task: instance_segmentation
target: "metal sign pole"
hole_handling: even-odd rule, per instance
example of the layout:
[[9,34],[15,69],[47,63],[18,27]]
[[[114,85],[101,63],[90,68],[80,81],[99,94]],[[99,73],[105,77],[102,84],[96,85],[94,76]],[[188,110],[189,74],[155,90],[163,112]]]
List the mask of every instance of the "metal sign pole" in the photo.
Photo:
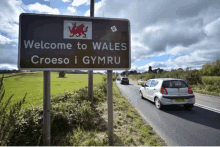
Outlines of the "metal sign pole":
[[93,93],[93,70],[89,70],[89,76],[88,89],[88,95],[90,96],[88,96],[90,101],[91,99],[92,101]]
[[[92,99],[93,95],[93,70],[89,70],[88,72],[89,76],[89,77],[88,81],[89,79],[88,86],[88,96],[90,100]],[[90,17],[94,17],[94,0],[91,0],[90,7]]]
[[107,70],[107,93],[108,109],[108,133],[109,145],[112,146],[113,146],[113,104],[112,89],[112,70]]
[[43,131],[44,139],[43,137],[44,143],[44,145],[49,146],[50,146],[50,71],[44,71],[44,94],[43,111]]

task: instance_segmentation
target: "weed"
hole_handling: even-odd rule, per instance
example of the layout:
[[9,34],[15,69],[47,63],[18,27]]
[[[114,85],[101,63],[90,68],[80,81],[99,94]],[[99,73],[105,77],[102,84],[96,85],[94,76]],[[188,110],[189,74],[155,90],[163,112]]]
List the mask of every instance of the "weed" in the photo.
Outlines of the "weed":
[[130,132],[133,132],[135,129],[132,125],[130,126],[129,127]]
[[2,101],[5,96],[5,92],[3,82],[4,74],[0,80],[0,116],[0,145],[4,146],[8,144],[10,139],[11,138],[13,137],[13,133],[16,129],[18,126],[17,122],[17,118],[19,115],[20,109],[21,111],[21,106],[24,104],[27,92],[22,100],[23,101],[18,102],[14,104],[9,107],[9,105],[13,96],[13,93],[4,104]]

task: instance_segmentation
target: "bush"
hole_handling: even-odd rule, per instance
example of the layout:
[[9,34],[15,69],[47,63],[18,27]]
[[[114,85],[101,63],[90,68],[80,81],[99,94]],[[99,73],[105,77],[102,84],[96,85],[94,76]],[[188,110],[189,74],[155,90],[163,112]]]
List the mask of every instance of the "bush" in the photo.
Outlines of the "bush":
[[59,77],[65,77],[65,71],[60,71],[59,73]]
[[15,104],[9,107],[9,105],[13,96],[13,93],[4,104],[2,101],[3,99],[5,94],[4,85],[3,87],[3,82],[4,74],[0,80],[0,145],[3,146],[7,145],[8,144],[10,139],[13,135],[13,133],[19,125],[17,122],[17,119],[19,115],[19,113],[21,109],[22,104],[24,104],[27,93],[24,97],[22,101],[18,102]]
[[[72,93],[66,93],[53,98],[51,102],[51,145],[55,146],[58,145],[72,145],[68,136],[70,136],[72,132],[76,132],[78,127],[81,126],[85,130],[90,130],[97,127],[100,122],[98,111],[97,112],[94,103],[99,101],[106,100],[106,96],[98,97],[97,95],[103,94],[103,89],[105,81],[101,84],[96,84],[94,87],[94,96],[93,100],[88,100],[88,88],[82,88]],[[16,145],[21,146],[30,146],[43,145],[43,134],[42,130],[43,124],[43,111],[39,106],[34,108],[29,108],[22,111],[17,119],[19,120],[18,124],[14,127],[15,129],[11,132],[11,136],[8,137],[8,142],[2,145],[8,145],[12,146]],[[87,144],[93,144],[91,142]],[[98,143],[98,142],[94,143],[94,144]]]
[[187,83],[192,85],[201,84],[202,82],[202,77],[201,73],[197,70],[190,70],[192,71],[188,71],[185,76],[186,77],[182,77],[187,81]]
[[203,75],[212,76],[220,76],[220,60],[218,60],[214,63],[209,64],[211,63],[209,63],[205,64],[201,70],[201,71]]

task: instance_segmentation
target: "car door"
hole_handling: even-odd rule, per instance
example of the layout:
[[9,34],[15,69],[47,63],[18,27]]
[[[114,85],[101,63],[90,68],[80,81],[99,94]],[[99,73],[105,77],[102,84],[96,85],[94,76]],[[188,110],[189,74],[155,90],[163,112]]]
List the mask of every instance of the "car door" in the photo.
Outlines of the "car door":
[[148,89],[148,95],[149,99],[153,101],[154,99],[153,97],[154,93],[156,84],[157,86],[157,81],[156,80],[152,80],[150,85]]
[[145,98],[149,98],[148,93],[148,89],[151,82],[151,80],[149,80],[145,83],[143,91],[143,94]]

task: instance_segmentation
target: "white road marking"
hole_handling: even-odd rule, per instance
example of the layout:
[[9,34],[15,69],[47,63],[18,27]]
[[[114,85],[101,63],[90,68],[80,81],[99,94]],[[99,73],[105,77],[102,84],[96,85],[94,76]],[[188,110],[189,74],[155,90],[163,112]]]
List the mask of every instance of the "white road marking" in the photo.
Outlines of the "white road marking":
[[213,108],[206,106],[196,103],[195,102],[195,106],[203,108],[217,113],[220,113],[220,110],[218,109]]

